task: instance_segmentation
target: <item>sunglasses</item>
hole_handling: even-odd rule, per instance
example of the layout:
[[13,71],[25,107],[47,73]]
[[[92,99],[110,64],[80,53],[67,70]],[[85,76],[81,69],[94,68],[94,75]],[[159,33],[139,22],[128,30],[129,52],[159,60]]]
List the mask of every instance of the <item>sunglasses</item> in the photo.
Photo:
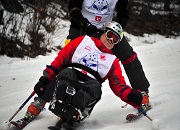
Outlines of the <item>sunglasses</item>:
[[117,44],[118,43],[120,39],[118,35],[112,31],[111,30],[107,30],[109,31],[106,31],[105,35],[108,40],[111,40],[112,45],[113,44]]

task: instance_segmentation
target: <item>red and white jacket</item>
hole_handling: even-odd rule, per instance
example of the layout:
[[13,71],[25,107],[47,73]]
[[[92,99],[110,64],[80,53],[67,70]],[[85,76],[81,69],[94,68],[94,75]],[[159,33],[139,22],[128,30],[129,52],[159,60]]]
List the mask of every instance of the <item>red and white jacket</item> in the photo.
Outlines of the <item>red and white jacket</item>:
[[[116,96],[120,97],[122,100],[132,105],[136,108],[138,107],[133,104],[133,103],[128,102],[127,97],[127,96],[132,89],[127,85],[123,76],[122,75],[122,71],[120,66],[119,61],[113,54],[111,50],[107,49],[101,41],[97,38],[95,38],[87,36],[82,36],[73,40],[66,45],[58,54],[58,55],[51,64],[52,67],[47,67],[45,71],[44,76],[48,77],[50,81],[54,75],[56,75],[54,70],[55,69],[59,72],[60,71],[66,67],[71,63],[77,63],[85,65],[96,71],[100,74],[101,77],[103,82],[108,78],[109,82],[110,87]],[[93,76],[87,73],[86,74],[92,78],[94,78]],[[50,68],[55,68],[53,69]]]

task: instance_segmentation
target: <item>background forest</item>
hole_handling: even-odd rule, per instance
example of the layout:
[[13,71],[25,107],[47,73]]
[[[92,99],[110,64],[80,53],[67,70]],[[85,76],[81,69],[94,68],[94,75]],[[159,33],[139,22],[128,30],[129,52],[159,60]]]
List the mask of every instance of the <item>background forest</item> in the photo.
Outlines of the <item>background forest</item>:
[[[67,8],[68,0],[0,0],[0,55],[6,55],[10,57],[16,57],[23,58],[26,56],[31,58],[35,57],[39,55],[45,55],[53,49],[57,50],[61,48],[61,46],[57,46],[56,48],[52,47],[53,41],[52,39],[55,34],[57,30],[61,29],[66,26],[60,21],[65,20],[69,20]],[[172,37],[174,38],[180,35],[180,0],[129,0],[129,4],[128,6],[130,17],[129,21],[125,29],[125,31],[133,35],[138,36],[142,36],[145,34],[159,34],[168,37]]]

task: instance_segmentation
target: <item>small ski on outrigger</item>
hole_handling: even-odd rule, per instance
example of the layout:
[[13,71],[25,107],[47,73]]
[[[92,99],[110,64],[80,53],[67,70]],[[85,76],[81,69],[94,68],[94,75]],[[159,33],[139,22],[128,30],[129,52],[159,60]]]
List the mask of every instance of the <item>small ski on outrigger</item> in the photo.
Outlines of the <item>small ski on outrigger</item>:
[[[138,112],[134,114],[128,114],[126,117],[127,122],[133,122],[138,120],[145,115],[140,111],[138,109]],[[141,108],[146,112],[150,110],[151,109],[152,109],[151,105],[143,105]]]
[[14,115],[7,121],[18,129],[21,130],[31,122],[29,121],[27,121],[26,118],[23,118],[16,121],[12,121],[12,120],[17,114],[26,104],[35,94],[34,90],[22,104],[19,108],[14,114]]
[[16,121],[11,121],[10,123],[14,126],[19,130],[21,130],[31,122],[26,121],[25,118],[21,118],[23,119],[20,119]]
[[[29,116],[25,116],[24,118],[19,119],[15,121],[10,121],[10,125],[11,124],[17,128],[19,130],[21,130],[25,127],[32,121],[36,118],[31,117],[31,115],[27,115]],[[46,111],[45,107],[41,112]]]
[[[53,130],[74,130],[74,128],[69,124],[65,122],[61,123],[63,122],[59,122],[54,126],[49,126],[48,129]],[[16,121],[11,121],[10,123],[14,126],[19,130],[21,130],[29,124],[31,122],[29,122],[25,120],[27,119],[23,118],[21,119],[20,119]]]

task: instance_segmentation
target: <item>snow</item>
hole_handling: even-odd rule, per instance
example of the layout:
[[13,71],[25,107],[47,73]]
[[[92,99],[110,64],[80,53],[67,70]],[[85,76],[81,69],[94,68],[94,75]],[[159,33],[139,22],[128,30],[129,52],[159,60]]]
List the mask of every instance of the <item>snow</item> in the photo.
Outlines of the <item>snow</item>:
[[[147,77],[151,85],[149,91],[150,89],[150,100],[154,107],[147,113],[152,119],[156,119],[160,120],[160,130],[180,130],[180,109],[179,105],[180,93],[180,46],[180,37],[174,38],[166,38],[157,34],[151,35],[144,34],[145,37],[136,37],[132,35],[125,33],[128,37],[130,43],[138,54],[138,56],[142,64]],[[0,56],[0,124],[10,119],[10,118],[18,109],[31,93],[33,90],[33,88],[36,83],[41,75],[46,65],[51,63],[56,56],[58,52],[54,52],[50,53],[45,56],[39,56],[33,59],[26,58],[22,59],[16,58],[10,58],[6,56]],[[108,86],[108,82],[105,82],[102,89],[103,93],[102,98],[98,104],[95,107],[90,117],[79,125],[77,127],[78,130],[107,130],[111,129],[116,130],[152,130],[151,121],[144,117],[136,122],[132,123],[126,123],[125,118],[127,114],[137,112],[134,108],[129,105],[125,109],[120,107],[126,104],[115,96]],[[47,127],[55,124],[57,117],[51,113],[48,109],[48,103],[46,106],[46,110],[43,111],[38,118],[28,125],[24,130],[47,130]],[[68,28],[61,30],[55,35],[54,39],[54,43],[62,45],[65,38],[68,32]],[[33,97],[26,105],[13,119],[16,120],[23,117],[29,104],[33,101]],[[123,72],[127,82],[129,85],[129,82],[124,72]]]

